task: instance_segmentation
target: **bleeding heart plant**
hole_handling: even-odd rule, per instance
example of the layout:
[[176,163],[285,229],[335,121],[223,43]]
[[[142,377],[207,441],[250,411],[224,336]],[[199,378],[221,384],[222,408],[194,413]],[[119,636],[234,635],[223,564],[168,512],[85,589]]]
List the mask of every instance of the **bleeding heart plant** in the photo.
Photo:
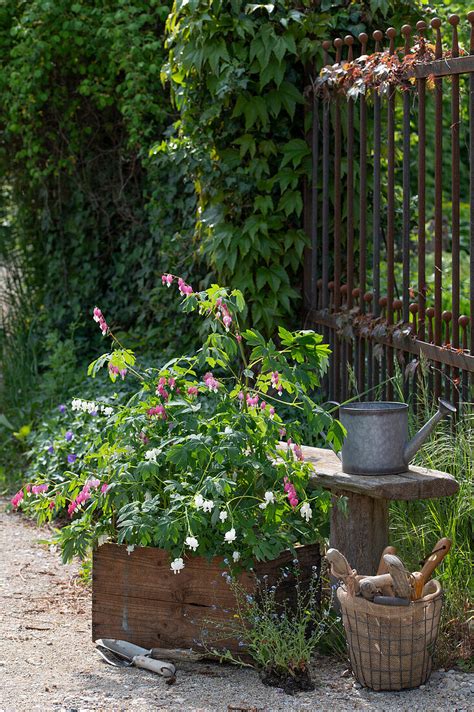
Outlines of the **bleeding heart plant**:
[[[331,352],[318,333],[302,330],[292,332],[279,327],[278,344],[252,329],[242,330],[239,320],[246,306],[241,293],[214,285],[205,291],[195,292],[190,285],[172,275],[163,275],[163,284],[171,288],[176,281],[185,312],[196,312],[208,322],[210,332],[197,354],[178,356],[159,368],[139,368],[134,353],[121,345],[98,308],[93,313],[103,333],[111,337],[113,349],[92,363],[88,372],[93,376],[106,365],[111,381],[135,375],[141,387],[126,403],[106,412],[100,436],[86,456],[96,478],[81,482],[75,479],[52,483],[47,496],[66,504],[72,521],[57,534],[66,559],[108,539],[133,546],[157,546],[170,553],[171,569],[177,575],[186,564],[186,555],[224,556],[240,567],[250,568],[254,561],[275,559],[284,549],[316,541],[327,534],[329,493],[310,487],[312,467],[305,462],[301,444],[302,424],[326,433],[326,440],[339,450],[344,436],[344,428],[314,401]],[[48,483],[47,472],[41,481]]]

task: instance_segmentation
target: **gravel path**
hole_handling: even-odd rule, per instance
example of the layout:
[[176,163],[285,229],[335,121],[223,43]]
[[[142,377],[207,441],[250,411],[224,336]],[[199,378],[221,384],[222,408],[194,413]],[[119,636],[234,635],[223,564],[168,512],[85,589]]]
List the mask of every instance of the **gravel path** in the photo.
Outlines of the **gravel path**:
[[368,710],[427,712],[442,710],[461,712],[473,709],[474,676],[453,671],[435,672],[425,689],[396,693],[376,693],[360,688],[351,677],[344,676],[344,666],[327,658],[317,659],[314,669],[315,691],[292,698],[274,689],[263,686],[253,671],[214,664],[196,664],[180,665],[176,684],[168,687],[162,679],[146,671],[114,668],[103,663],[95,653],[90,630],[90,594],[77,579],[77,566],[61,566],[57,553],[39,542],[48,536],[48,531],[36,528],[17,515],[7,515],[2,507],[0,520],[0,712],[27,710],[78,712],[93,710],[113,711],[144,710],[164,710],[186,712],[270,712],[303,710],[341,712]]

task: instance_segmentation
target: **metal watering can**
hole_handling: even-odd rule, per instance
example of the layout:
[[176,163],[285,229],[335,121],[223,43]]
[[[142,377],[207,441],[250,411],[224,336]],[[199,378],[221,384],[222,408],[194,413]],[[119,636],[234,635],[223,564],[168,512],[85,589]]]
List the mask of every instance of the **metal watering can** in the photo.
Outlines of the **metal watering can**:
[[456,413],[456,407],[439,398],[439,407],[436,413],[409,442],[408,437],[408,405],[397,402],[358,402],[340,406],[339,419],[348,432],[341,450],[337,455],[342,463],[342,472],[359,475],[378,475],[399,474],[408,470],[410,462],[439,422],[444,416]]

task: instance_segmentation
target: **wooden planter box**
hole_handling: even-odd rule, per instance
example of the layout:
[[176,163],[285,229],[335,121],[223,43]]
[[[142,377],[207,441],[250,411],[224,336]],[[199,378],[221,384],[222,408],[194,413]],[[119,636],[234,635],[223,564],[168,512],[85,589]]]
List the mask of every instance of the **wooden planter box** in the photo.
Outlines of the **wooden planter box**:
[[[123,639],[144,647],[189,648],[200,649],[197,644],[202,637],[202,630],[211,626],[205,621],[222,619],[232,614],[235,603],[230,589],[223,576],[222,558],[215,558],[210,562],[200,557],[185,558],[185,567],[177,576],[171,571],[168,552],[150,547],[138,548],[128,555],[126,545],[104,544],[95,551],[93,557],[92,639],[105,638]],[[319,573],[321,560],[319,545],[308,545],[298,549],[302,586],[315,574],[311,567],[316,566]],[[286,552],[273,562],[256,563],[255,572],[259,578],[267,574],[269,586],[281,579],[282,569],[292,562],[292,554]],[[277,599],[284,600],[294,594],[294,579],[289,575],[277,589]],[[239,652],[238,640],[221,641],[213,647]],[[249,574],[242,574],[241,581],[250,592],[254,589],[254,579]]]

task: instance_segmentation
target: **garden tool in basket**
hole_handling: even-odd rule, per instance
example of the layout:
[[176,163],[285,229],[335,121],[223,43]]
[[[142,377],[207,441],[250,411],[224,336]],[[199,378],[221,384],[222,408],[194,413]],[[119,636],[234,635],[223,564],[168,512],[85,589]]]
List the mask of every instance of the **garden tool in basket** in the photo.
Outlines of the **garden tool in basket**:
[[337,549],[329,548],[326,554],[326,558],[331,566],[331,573],[334,578],[343,581],[349,594],[353,596],[359,592],[359,586],[357,574],[357,571],[350,566],[346,558]]
[[423,594],[423,590],[425,585],[430,578],[432,573],[438,565],[444,558],[451,548],[452,543],[449,538],[443,538],[439,540],[426,560],[420,572],[414,572],[411,574],[412,578],[412,591],[411,596],[412,600],[417,600],[421,598]]
[[[392,587],[395,599],[399,599],[391,605],[404,605],[404,602],[410,600],[411,593],[410,580],[410,574],[400,559],[393,554],[386,553],[382,557],[387,573],[365,577],[359,581],[359,589],[362,596],[368,600],[373,600],[377,597],[376,603],[384,603],[389,604],[389,600],[384,601],[379,599],[379,593],[386,593],[385,587]],[[392,596],[383,596],[388,599]]]

